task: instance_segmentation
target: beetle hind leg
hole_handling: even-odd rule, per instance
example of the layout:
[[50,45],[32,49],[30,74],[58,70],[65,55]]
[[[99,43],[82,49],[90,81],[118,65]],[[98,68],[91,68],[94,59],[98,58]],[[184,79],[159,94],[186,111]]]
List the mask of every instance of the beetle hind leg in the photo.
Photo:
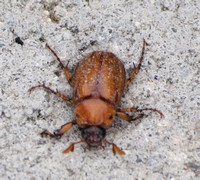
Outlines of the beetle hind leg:
[[139,60],[139,64],[137,66],[133,63],[134,68],[133,69],[129,77],[126,81],[126,86],[124,87],[127,87],[129,83],[130,83],[132,79],[134,79],[137,74],[139,71],[141,67],[142,62],[144,55],[145,48],[146,44],[146,42],[143,38],[143,46],[141,56]]
[[74,124],[76,124],[75,121],[72,121],[63,125],[58,129],[54,131],[54,133],[49,132],[48,130],[44,130],[41,134],[42,137],[46,135],[47,136],[54,137],[52,138],[59,137],[60,137],[70,129],[71,129]]
[[47,44],[46,45],[46,46],[52,53],[56,58],[60,65],[62,69],[65,74],[65,76],[70,85],[72,86],[72,76],[70,70],[68,68],[68,63],[65,67],[64,65],[58,56],[52,48]]

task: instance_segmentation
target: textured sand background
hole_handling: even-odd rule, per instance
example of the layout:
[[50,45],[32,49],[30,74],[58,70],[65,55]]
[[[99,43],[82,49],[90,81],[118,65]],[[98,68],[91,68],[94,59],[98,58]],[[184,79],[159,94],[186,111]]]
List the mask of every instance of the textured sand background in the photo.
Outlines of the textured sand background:
[[[0,134],[0,179],[50,179],[54,180],[67,179],[140,179],[151,180],[174,179],[187,180],[200,179],[200,29],[200,0],[188,0],[167,1],[146,0],[142,1],[134,0],[119,1],[119,0],[68,1],[16,0],[5,0],[0,2]],[[58,89],[67,95],[72,96],[72,89],[68,84],[55,58],[45,47],[46,41],[55,50],[65,64],[69,61],[69,66],[72,70],[84,56],[95,50],[104,50],[114,52],[124,63],[128,73],[133,66],[133,62],[137,63],[141,53],[143,37],[149,44],[146,49],[144,61],[140,72],[124,93],[120,106],[125,107],[137,106],[141,107],[152,107],[161,110],[165,116],[162,120],[157,113],[146,112],[147,116],[141,122],[129,123],[117,118],[113,125],[107,132],[107,139],[114,142],[126,152],[125,156],[114,156],[110,146],[106,146],[105,150],[99,149],[84,152],[85,143],[76,146],[74,152],[69,154],[62,154],[61,151],[80,138],[80,131],[76,126],[59,140],[47,138],[41,138],[39,134],[43,129],[47,128],[52,131],[67,122],[73,120],[73,107],[58,97],[41,89],[37,89],[29,95],[27,91],[31,86],[43,83],[55,90]],[[23,46],[14,41],[18,36],[24,42]]]

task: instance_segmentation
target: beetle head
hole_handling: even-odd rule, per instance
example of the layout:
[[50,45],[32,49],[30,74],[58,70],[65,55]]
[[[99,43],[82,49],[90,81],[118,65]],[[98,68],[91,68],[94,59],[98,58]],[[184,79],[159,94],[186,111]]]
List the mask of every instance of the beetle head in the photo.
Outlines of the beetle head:
[[85,141],[89,146],[90,147],[96,147],[100,145],[101,145],[102,141],[104,138],[106,134],[106,132],[104,128],[95,126],[89,126],[91,127],[83,128],[82,130],[82,134],[81,132],[82,137],[86,140]]

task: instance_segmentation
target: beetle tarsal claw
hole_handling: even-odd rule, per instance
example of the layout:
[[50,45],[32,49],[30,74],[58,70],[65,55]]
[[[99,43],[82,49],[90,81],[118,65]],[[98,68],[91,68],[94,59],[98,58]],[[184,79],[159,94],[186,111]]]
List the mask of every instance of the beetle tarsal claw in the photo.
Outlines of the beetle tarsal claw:
[[44,131],[39,134],[43,137],[46,136],[54,137],[54,135],[50,132],[48,130],[44,130]]
[[114,144],[112,144],[112,149],[115,156],[116,153],[120,155],[125,155],[125,152],[123,151]]

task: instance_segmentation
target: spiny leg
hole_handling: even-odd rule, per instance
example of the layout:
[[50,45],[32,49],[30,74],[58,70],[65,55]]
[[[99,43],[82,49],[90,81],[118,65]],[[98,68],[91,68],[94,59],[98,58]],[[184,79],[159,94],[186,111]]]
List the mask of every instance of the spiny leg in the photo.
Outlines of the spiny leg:
[[134,68],[133,69],[129,77],[126,81],[126,86],[124,87],[127,87],[129,83],[130,83],[132,79],[134,79],[137,74],[139,71],[141,67],[142,62],[144,55],[145,48],[146,44],[146,42],[143,38],[143,46],[141,56],[139,60],[139,64],[137,66],[133,63]]
[[63,153],[67,153],[75,151],[74,150],[74,145],[80,143],[85,142],[84,138],[83,140],[82,138],[80,141],[73,143],[65,150],[64,149]]
[[120,149],[116,144],[110,142],[105,139],[104,138],[103,142],[108,144],[112,145],[112,149],[115,156],[116,153],[120,155],[124,155],[126,153]]
[[63,125],[58,129],[54,131],[54,133],[49,132],[48,130],[44,130],[41,134],[42,137],[46,135],[47,136],[54,137],[52,138],[56,137],[60,137],[70,129],[73,128],[71,127],[77,123],[74,121],[70,121],[72,122],[69,122]]
[[72,99],[71,99],[68,97],[57,91],[57,92],[48,87],[47,87],[44,85],[38,85],[36,86],[35,86],[29,89],[28,91],[30,92],[34,89],[36,88],[40,88],[40,87],[48,90],[52,93],[60,97],[65,100],[70,102],[73,103]]
[[68,68],[68,63],[65,67],[64,65],[61,61],[59,57],[57,55],[53,49],[52,51],[52,48],[47,44],[46,43],[46,47],[51,51],[58,61],[61,67],[65,74],[65,76],[71,86],[72,86],[72,76]]
[[137,116],[133,118],[128,115],[124,112],[116,112],[116,116],[120,118],[129,122],[135,121],[145,116],[143,115],[145,114],[140,114]]
[[152,111],[156,112],[160,114],[161,118],[164,117],[164,116],[161,111],[158,110],[153,108],[146,108],[140,109],[133,107],[132,108],[120,109],[119,108],[117,112],[120,112],[118,113],[123,112],[139,112],[148,111]]

